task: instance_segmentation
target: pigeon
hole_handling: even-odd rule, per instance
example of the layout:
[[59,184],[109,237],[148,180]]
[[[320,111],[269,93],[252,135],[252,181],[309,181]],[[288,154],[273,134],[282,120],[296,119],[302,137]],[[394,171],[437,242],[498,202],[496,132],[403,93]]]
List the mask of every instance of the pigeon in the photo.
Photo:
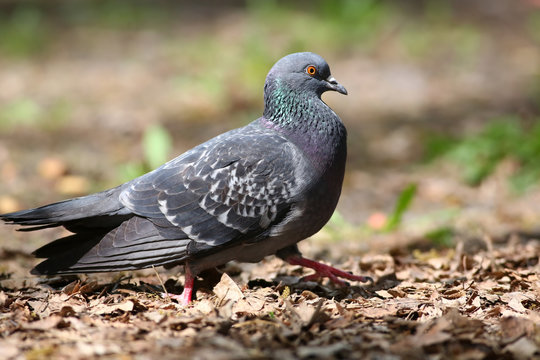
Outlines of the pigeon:
[[202,271],[214,268],[233,260],[244,262],[259,262],[266,256],[275,255],[289,263],[313,269],[315,273],[304,278],[310,280],[326,277],[337,284],[346,285],[340,278],[356,281],[370,281],[370,277],[358,276],[303,257],[296,244],[319,231],[333,214],[340,196],[345,169],[347,132],[340,118],[320,97],[325,91],[334,91],[346,95],[347,91],[331,74],[329,66],[321,56],[310,52],[288,54],[276,62],[267,75],[264,87],[264,111],[262,116],[243,127],[226,132],[199,145],[150,172],[112,189],[35,208],[0,215],[5,223],[25,226],[19,230],[30,231],[61,226],[70,231],[71,235],[55,240],[34,251],[35,257],[46,259],[30,270],[33,275],[44,275],[122,271],[164,266],[184,265],[185,282],[183,293],[174,298],[186,306],[192,300],[194,280]]

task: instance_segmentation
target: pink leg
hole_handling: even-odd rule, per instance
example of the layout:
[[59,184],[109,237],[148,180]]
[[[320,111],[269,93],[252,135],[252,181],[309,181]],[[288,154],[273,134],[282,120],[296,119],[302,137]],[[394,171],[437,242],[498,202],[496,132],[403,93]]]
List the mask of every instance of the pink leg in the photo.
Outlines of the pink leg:
[[191,301],[194,283],[195,278],[189,269],[189,267],[186,263],[185,268],[185,278],[184,289],[181,295],[177,295],[173,294],[169,294],[169,298],[177,300],[181,305],[185,306],[189,305]]
[[344,278],[350,280],[364,282],[368,281],[373,282],[372,278],[365,276],[357,276],[330,266],[321,263],[313,260],[307,259],[299,255],[294,255],[296,256],[291,256],[286,259],[287,262],[292,265],[298,265],[310,268],[316,271],[316,273],[305,277],[301,280],[308,281],[317,279],[323,277],[327,277],[333,282],[344,287],[346,283],[338,278]]

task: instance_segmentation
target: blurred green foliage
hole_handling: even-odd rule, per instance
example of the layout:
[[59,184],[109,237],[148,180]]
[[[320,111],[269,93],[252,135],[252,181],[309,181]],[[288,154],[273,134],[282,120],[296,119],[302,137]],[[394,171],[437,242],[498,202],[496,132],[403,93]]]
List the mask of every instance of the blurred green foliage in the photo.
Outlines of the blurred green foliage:
[[[272,0],[248,0],[243,4],[235,3],[214,5],[219,9],[229,6],[231,11],[230,26],[223,30],[231,33],[229,41],[224,41],[216,28],[202,26],[186,33],[179,30],[188,5],[177,1],[99,0],[95,1],[31,1],[13,2],[0,10],[0,56],[14,57],[18,61],[27,57],[39,57],[54,49],[63,37],[83,28],[89,35],[106,36],[103,30],[127,34],[136,31],[158,30],[159,40],[167,44],[158,56],[168,57],[166,63],[177,64],[172,70],[171,83],[183,93],[204,99],[224,113],[235,112],[235,97],[241,97],[235,117],[240,122],[249,122],[260,113],[260,104],[253,104],[253,98],[261,101],[260,90],[263,79],[274,60],[289,52],[310,50],[320,53],[329,59],[355,51],[375,57],[387,47],[395,47],[390,51],[419,63],[431,58],[440,59],[441,66],[463,67],[478,61],[478,49],[488,44],[478,22],[467,23],[467,18],[456,12],[451,2],[444,0],[399,2],[372,0],[319,0],[291,2]],[[427,152],[430,159],[445,158],[459,165],[467,182],[475,186],[490,175],[502,160],[511,159],[519,165],[510,180],[514,189],[522,191],[540,179],[540,124],[525,126],[520,119],[506,118],[495,121],[476,134],[461,137],[435,136],[428,141]],[[61,99],[45,105],[26,96],[0,104],[0,130],[18,126],[54,129],[65,124],[71,113],[70,105]],[[171,154],[171,136],[164,127],[155,124],[144,131],[141,144],[143,159],[120,168],[119,175],[125,181],[139,176],[165,163]],[[392,232],[403,226],[403,216],[416,196],[416,185],[410,184],[400,194],[385,226],[379,231]],[[333,238],[341,240],[353,236],[368,236],[376,231],[367,226],[353,226],[336,211],[326,228]],[[524,24],[532,38],[540,43],[540,12],[530,11]],[[453,235],[450,228],[443,226],[425,235],[436,244],[448,244]],[[241,28],[236,23],[235,10],[242,13]],[[433,222],[434,215],[430,214],[426,221]],[[535,91],[540,94],[540,85]]]
[[173,14],[168,7],[161,7],[158,0],[157,3],[137,0],[104,0],[99,1],[65,1],[60,8],[60,14],[63,20],[69,24],[74,25],[82,25],[89,24],[93,26],[97,26],[121,30],[122,28],[127,30],[150,26],[156,27],[161,24],[165,24],[173,19]]
[[45,51],[56,39],[55,35],[69,28],[84,26],[121,30],[138,29],[150,26],[156,27],[172,23],[173,14],[170,10],[172,3],[164,7],[157,6],[151,2],[139,1],[108,0],[104,1],[63,1],[52,4],[36,1],[25,1],[0,8],[0,54],[15,57],[24,57],[38,55]]
[[13,10],[10,14],[0,13],[0,52],[12,56],[23,57],[36,54],[43,50],[49,37],[49,29],[47,24],[44,20],[42,12],[37,7],[25,5],[20,5]]
[[535,11],[530,13],[527,24],[529,31],[529,32],[535,41],[539,44],[540,44],[540,11]]
[[143,143],[144,157],[149,168],[154,169],[165,163],[169,158],[172,147],[172,138],[169,132],[161,125],[152,125],[146,129],[143,138]]
[[69,104],[61,99],[51,104],[47,107],[42,106],[30,98],[21,98],[16,100],[0,105],[0,129],[8,129],[18,127],[35,127],[44,130],[54,130],[64,125],[71,114],[71,108]]
[[34,125],[39,117],[42,116],[43,109],[35,102],[30,99],[23,98],[6,104],[2,106],[0,113],[0,127],[5,128],[16,125],[19,126],[30,125]]
[[[310,50],[322,53],[336,53],[348,51],[352,48],[369,49],[379,46],[388,36],[399,37],[406,51],[421,56],[427,55],[434,44],[447,43],[448,52],[466,54],[474,52],[480,40],[479,31],[471,26],[455,26],[458,16],[446,0],[427,1],[415,7],[402,3],[374,0],[321,0],[292,2],[271,0],[248,0],[242,9],[231,2],[230,7],[241,9],[248,24],[249,32],[241,33],[233,43],[219,43],[209,48],[205,33],[174,38],[185,55],[186,46],[192,48],[186,52],[198,51],[204,61],[215,61],[215,57],[207,54],[222,54],[225,64],[230,53],[236,53],[235,59],[246,59],[244,66],[237,68],[245,70],[244,78],[252,79],[264,74],[271,59],[292,51]],[[97,1],[61,1],[45,7],[42,2],[22,2],[0,16],[0,51],[7,54],[32,55],[44,49],[56,39],[52,35],[55,31],[85,27],[125,30],[167,28],[174,29],[187,9],[186,5],[175,1],[101,0]],[[404,13],[411,14],[420,21],[412,21]]]
[[395,11],[393,7],[384,2],[373,0],[366,0],[362,1],[348,0],[335,1],[331,0],[323,0],[298,3],[294,2],[253,0],[248,2],[248,8],[252,15],[252,26],[260,28],[260,33],[266,33],[287,38],[287,44],[283,47],[289,51],[298,51],[298,49],[314,48],[315,50],[338,51],[352,46],[357,47],[371,45],[370,41],[374,39],[374,34],[378,34],[379,30],[393,15]]
[[162,126],[158,124],[150,125],[144,132],[142,140],[142,148],[144,156],[140,162],[134,162],[126,164],[120,167],[120,177],[123,182],[131,180],[157,168],[165,163],[170,159],[172,147],[172,138],[169,132]]
[[401,223],[403,215],[410,206],[416,194],[417,185],[413,183],[408,185],[400,194],[397,200],[393,211],[390,215],[383,229],[383,230],[387,232],[395,230]]
[[348,238],[354,238],[370,236],[375,233],[389,233],[398,229],[402,223],[403,216],[410,207],[415,196],[416,195],[417,185],[413,183],[406,186],[399,195],[393,210],[389,215],[384,225],[379,229],[375,229],[368,224],[356,226],[345,219],[341,213],[336,210],[324,228],[324,230],[329,236],[332,241],[339,241]]
[[461,60],[470,61],[482,41],[479,30],[471,25],[455,26],[458,16],[445,0],[420,2],[416,6],[387,1],[371,0],[320,0],[292,2],[272,0],[248,0],[243,6],[233,2],[221,4],[214,7],[242,12],[241,32],[233,24],[225,30],[235,33],[230,41],[224,41],[214,29],[202,28],[198,31],[184,33],[180,26],[191,7],[178,1],[100,0],[96,1],[60,1],[45,5],[39,1],[27,1],[6,6],[0,13],[0,55],[20,57],[41,56],[54,49],[56,44],[67,34],[73,34],[82,29],[89,35],[104,36],[103,31],[113,31],[127,34],[132,31],[159,31],[160,41],[168,44],[162,54],[178,66],[170,81],[182,92],[193,94],[193,98],[203,98],[215,108],[230,112],[250,110],[260,106],[261,97],[248,94],[259,94],[264,77],[275,59],[294,51],[314,51],[327,56],[331,54],[335,56],[358,49],[369,51],[387,43],[389,39],[398,39],[391,45],[402,47],[404,53],[417,58],[431,56],[434,48],[445,48],[444,59],[451,59],[454,65]]
[[453,229],[447,226],[442,226],[431,231],[426,234],[425,238],[429,240],[433,245],[441,247],[453,247],[454,243],[455,233]]
[[478,185],[493,173],[499,163],[507,158],[513,161],[519,166],[510,178],[511,188],[521,193],[540,180],[540,121],[536,121],[530,125],[526,125],[517,117],[510,116],[504,118],[496,119],[486,125],[482,130],[475,134],[467,135],[461,138],[441,135],[432,137],[427,144],[427,152],[428,160],[439,158],[445,158],[457,164],[465,181],[471,185]]
[[[322,0],[307,2],[296,2],[248,0],[244,9],[249,20],[250,32],[242,35],[245,45],[249,50],[271,44],[271,38],[287,39],[285,44],[279,44],[282,53],[300,48],[326,48],[329,52],[345,46],[359,46],[373,35],[393,11],[386,3],[374,0],[355,1],[351,0]],[[184,4],[174,1],[162,1],[152,2],[136,0],[102,0],[98,1],[62,1],[47,5],[38,1],[26,1],[7,7],[7,11],[0,11],[0,52],[10,55],[33,55],[47,47],[55,38],[50,34],[57,30],[87,26],[117,30],[133,30],[137,29],[175,26],[188,7]],[[239,5],[231,3],[229,7],[234,8]],[[199,49],[204,50],[204,44],[200,44]],[[194,38],[195,44],[199,40]]]
[[327,224],[323,227],[322,231],[326,234],[331,242],[338,242],[344,239],[357,239],[361,240],[361,238],[369,236],[372,232],[368,226],[360,225],[362,226],[356,226],[350,222],[346,220],[340,212],[336,209]]

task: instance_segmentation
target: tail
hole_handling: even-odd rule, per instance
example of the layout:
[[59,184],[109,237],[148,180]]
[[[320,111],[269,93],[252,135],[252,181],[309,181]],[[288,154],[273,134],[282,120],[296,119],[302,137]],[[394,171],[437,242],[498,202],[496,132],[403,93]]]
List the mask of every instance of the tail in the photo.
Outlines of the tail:
[[30,273],[44,275],[114,271],[139,269],[155,266],[173,264],[183,261],[187,256],[187,246],[191,240],[179,229],[171,234],[167,232],[167,228],[155,224],[150,220],[132,213],[118,200],[124,184],[116,188],[86,196],[67,200],[37,208],[0,215],[0,219],[8,223],[26,226],[22,231],[30,231],[53,227],[62,226],[75,233],[45,245],[33,253],[36,257],[46,259],[33,269]]
[[87,273],[132,270],[182,262],[187,256],[187,246],[191,240],[184,234],[179,232],[171,239],[160,232],[161,228],[146,218],[134,216],[112,229],[93,229],[89,231],[82,231],[54,241],[32,252],[36,257],[46,259],[32,269],[31,273],[37,275],[45,275],[79,273]]
[[119,186],[102,192],[82,197],[66,200],[36,208],[4,214],[0,214],[0,219],[9,224],[15,224],[29,227],[21,231],[32,231],[51,227],[64,226],[70,231],[77,232],[83,229],[96,228],[111,228],[134,215],[119,202],[119,194],[123,190],[123,186]]

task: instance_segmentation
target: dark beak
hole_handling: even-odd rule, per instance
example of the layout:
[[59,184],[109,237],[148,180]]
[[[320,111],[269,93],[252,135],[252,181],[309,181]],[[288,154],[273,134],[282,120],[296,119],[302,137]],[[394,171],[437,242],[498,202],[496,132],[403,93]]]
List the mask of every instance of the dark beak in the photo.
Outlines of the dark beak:
[[327,88],[330,90],[336,91],[342,94],[346,95],[348,94],[346,89],[340,84],[337,81],[334,77],[330,75],[325,81],[327,82]]

